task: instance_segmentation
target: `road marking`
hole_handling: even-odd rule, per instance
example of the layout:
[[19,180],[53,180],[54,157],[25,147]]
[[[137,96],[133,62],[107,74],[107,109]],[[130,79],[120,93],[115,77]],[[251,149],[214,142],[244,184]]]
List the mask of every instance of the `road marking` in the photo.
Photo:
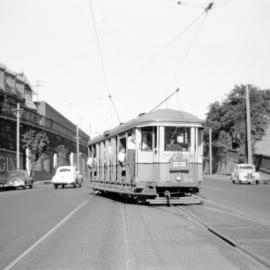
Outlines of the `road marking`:
[[14,260],[7,266],[3,269],[5,270],[9,270],[13,268],[22,260],[34,250],[38,245],[52,234],[58,229],[69,219],[77,212],[83,207],[87,204],[86,203],[94,196],[90,196],[85,200],[71,212],[66,216],[59,222],[50,230],[44,235],[40,238],[31,246]]

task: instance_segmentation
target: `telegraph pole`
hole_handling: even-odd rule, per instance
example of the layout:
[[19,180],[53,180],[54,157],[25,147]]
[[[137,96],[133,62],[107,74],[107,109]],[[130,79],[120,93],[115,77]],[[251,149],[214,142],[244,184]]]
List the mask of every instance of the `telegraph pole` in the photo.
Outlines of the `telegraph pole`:
[[76,126],[76,145],[77,159],[77,167],[80,172],[80,167],[79,152],[79,132],[78,123]]
[[212,130],[213,129],[209,128],[209,174],[212,175]]
[[17,109],[12,109],[16,114],[16,169],[20,169],[20,115],[23,110],[21,109],[20,108],[20,104],[18,101],[17,105]]
[[251,130],[250,113],[250,107],[249,90],[249,85],[246,85],[245,89],[246,91],[246,113],[247,131],[247,147],[248,163],[251,164],[253,163],[252,160],[251,141]]

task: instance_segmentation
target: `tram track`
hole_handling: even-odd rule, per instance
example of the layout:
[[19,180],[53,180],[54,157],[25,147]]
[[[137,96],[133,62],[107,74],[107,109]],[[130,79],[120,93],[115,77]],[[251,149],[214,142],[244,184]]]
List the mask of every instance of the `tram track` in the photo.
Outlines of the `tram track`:
[[[190,222],[195,225],[207,231],[213,235],[217,237],[239,251],[243,253],[247,256],[251,258],[270,270],[270,262],[266,260],[248,248],[243,246],[240,242],[235,239],[234,239],[223,233],[219,230],[208,224],[200,218],[189,211],[180,206],[181,207],[178,206],[170,205],[170,208],[158,207],[158,209],[177,216],[182,217],[183,217]],[[231,214],[228,212],[226,212],[226,214]],[[255,220],[250,220],[253,221]]]
[[[267,221],[262,219],[263,218],[251,218],[251,217],[244,214],[240,212],[225,206],[221,204],[215,202],[211,200],[210,200],[203,198],[204,202],[214,205],[219,208],[211,208],[207,206],[204,205],[205,208],[208,208],[214,211],[228,213],[226,214],[237,216],[235,217],[240,217],[249,221],[260,224],[260,225],[269,226],[270,226],[270,222]],[[220,208],[222,209],[219,209]]]

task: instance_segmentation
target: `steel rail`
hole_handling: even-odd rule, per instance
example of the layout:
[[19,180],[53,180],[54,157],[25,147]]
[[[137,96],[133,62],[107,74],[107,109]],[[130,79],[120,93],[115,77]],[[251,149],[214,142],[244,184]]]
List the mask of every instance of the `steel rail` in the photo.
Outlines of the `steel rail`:
[[269,269],[270,269],[270,262],[267,261],[249,249],[245,247],[244,247],[236,240],[229,237],[213,227],[204,222],[203,220],[186,210],[182,210],[184,209],[182,207],[180,211],[180,208],[173,205],[169,205],[172,207],[169,209],[174,209],[177,211],[173,213],[163,208],[157,208],[159,209],[172,214],[180,214],[186,218],[189,222],[207,230],[207,231],[216,236],[225,242],[229,244],[245,254],[246,255],[258,262]]

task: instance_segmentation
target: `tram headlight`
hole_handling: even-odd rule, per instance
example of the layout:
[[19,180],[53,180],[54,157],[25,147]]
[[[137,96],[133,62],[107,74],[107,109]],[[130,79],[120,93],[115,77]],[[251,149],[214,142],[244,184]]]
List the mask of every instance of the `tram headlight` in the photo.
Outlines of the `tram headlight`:
[[181,173],[177,173],[175,178],[177,182],[178,181],[183,181],[183,175]]

